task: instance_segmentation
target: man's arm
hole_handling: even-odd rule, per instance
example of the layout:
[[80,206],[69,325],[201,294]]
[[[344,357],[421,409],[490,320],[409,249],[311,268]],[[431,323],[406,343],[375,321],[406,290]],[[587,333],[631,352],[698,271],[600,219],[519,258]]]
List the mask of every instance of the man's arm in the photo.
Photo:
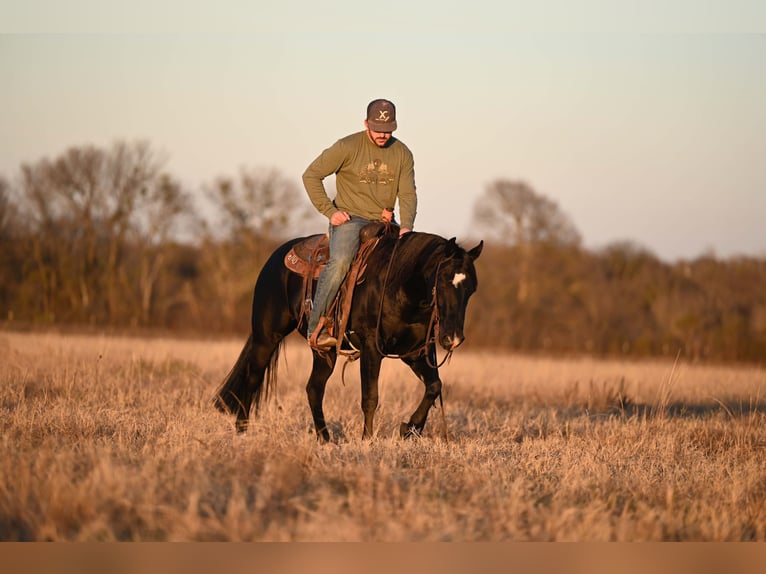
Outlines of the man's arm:
[[323,151],[308,167],[303,174],[302,179],[306,190],[310,200],[317,210],[329,219],[337,209],[327,194],[323,181],[325,178],[339,170],[344,160],[344,154],[342,149],[342,145],[339,140],[329,148]]
[[411,153],[407,153],[402,168],[399,179],[398,199],[401,222],[400,223],[403,234],[413,229],[417,208],[417,200],[414,170],[414,161]]

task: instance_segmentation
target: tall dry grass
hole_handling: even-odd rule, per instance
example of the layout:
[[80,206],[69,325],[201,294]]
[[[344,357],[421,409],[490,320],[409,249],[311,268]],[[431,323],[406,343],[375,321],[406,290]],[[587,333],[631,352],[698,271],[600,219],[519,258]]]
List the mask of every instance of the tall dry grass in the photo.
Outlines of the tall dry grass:
[[551,359],[459,352],[443,370],[448,441],[443,440],[440,411],[432,410],[423,439],[400,441],[397,424],[414,410],[423,391],[420,382],[397,361],[384,361],[375,439],[363,442],[357,365],[348,367],[344,387],[337,372],[329,384],[324,406],[334,440],[328,446],[316,443],[304,390],[311,358],[305,346],[291,340],[281,361],[278,395],[260,414],[244,437],[233,433],[233,421],[211,408],[211,395],[236,358],[244,341],[196,341],[2,332],[0,340],[0,540],[328,540],[379,541],[642,540],[766,540],[766,372],[757,368],[695,366],[683,362],[631,362]]

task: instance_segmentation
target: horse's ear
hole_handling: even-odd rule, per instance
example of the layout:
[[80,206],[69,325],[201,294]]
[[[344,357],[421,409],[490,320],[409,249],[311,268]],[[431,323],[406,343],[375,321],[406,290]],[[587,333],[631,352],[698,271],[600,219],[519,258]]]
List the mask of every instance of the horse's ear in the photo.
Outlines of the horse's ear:
[[446,256],[450,257],[456,253],[459,249],[457,244],[456,237],[451,237],[448,241],[445,247],[445,252]]
[[470,256],[472,260],[476,260],[478,258],[482,251],[483,245],[483,240],[481,240],[480,243],[469,251],[468,250],[468,255]]

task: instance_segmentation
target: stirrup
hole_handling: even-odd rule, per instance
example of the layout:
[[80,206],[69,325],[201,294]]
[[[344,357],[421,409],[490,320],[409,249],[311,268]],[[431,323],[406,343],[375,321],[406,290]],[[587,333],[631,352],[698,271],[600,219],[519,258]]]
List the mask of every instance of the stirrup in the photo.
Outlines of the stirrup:
[[309,346],[313,349],[319,351],[327,351],[338,346],[338,340],[330,332],[330,328],[334,325],[325,314],[320,319],[316,327],[308,339]]
[[317,328],[308,340],[309,346],[313,349],[319,351],[327,351],[337,347],[338,340],[323,329]]

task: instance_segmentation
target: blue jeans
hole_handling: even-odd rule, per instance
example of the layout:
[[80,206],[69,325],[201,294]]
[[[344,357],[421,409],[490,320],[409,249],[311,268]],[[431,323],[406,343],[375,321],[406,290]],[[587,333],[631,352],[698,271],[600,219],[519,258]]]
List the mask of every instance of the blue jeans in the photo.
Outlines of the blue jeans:
[[326,312],[336,295],[351,265],[360,245],[359,230],[371,221],[354,215],[350,220],[338,226],[330,226],[329,235],[329,248],[330,256],[327,264],[319,276],[316,291],[314,296],[311,315],[309,319],[307,331],[308,337],[314,332],[320,319]]

